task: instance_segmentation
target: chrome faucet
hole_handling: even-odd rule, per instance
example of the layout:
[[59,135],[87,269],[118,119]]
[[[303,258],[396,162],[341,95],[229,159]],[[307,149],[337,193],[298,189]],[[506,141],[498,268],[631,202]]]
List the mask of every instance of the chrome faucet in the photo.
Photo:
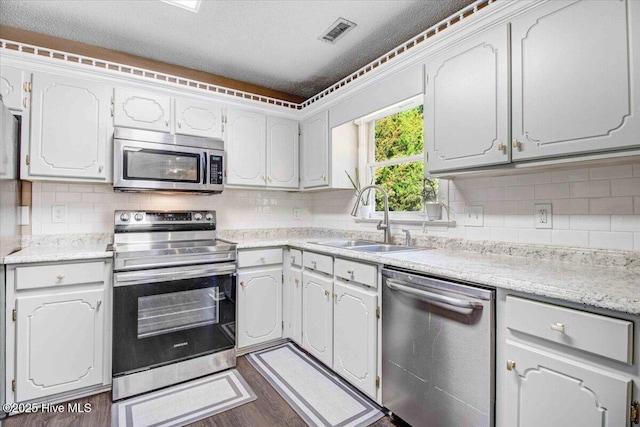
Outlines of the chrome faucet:
[[353,209],[351,213],[352,216],[357,216],[357,213],[360,202],[365,190],[371,189],[375,189],[380,190],[383,196],[384,206],[384,215],[383,220],[378,223],[377,228],[379,230],[384,230],[384,243],[390,243],[390,239],[391,233],[390,234],[389,213],[388,198],[388,194],[384,188],[378,185],[373,184],[362,188],[359,193]]
[[411,244],[411,237],[410,230],[406,228],[403,228],[402,231],[403,232],[405,233],[405,246],[410,246]]

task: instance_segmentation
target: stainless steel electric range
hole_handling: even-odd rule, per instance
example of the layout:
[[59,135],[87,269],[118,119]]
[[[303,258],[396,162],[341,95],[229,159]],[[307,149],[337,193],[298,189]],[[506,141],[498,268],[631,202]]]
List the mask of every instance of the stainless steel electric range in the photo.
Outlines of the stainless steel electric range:
[[236,276],[236,245],[216,238],[216,212],[200,211],[115,211],[114,254],[113,335],[113,401],[206,375],[235,366]]

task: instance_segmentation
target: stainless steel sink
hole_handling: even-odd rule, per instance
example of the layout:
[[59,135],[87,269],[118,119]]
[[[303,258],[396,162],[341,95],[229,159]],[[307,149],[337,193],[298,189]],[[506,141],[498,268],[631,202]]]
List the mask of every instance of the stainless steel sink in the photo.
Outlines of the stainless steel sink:
[[424,250],[429,248],[425,248],[413,246],[404,246],[388,244],[377,244],[371,245],[355,247],[348,248],[355,251],[366,252],[380,253],[409,251],[418,250]]
[[330,241],[313,241],[308,243],[310,243],[338,248],[349,248],[368,245],[376,245],[380,243],[374,241],[360,240],[332,240]]
[[349,249],[355,251],[376,253],[397,252],[429,249],[427,248],[412,246],[402,246],[371,241],[363,240],[332,240],[330,241],[313,241],[308,243],[310,243],[337,248]]

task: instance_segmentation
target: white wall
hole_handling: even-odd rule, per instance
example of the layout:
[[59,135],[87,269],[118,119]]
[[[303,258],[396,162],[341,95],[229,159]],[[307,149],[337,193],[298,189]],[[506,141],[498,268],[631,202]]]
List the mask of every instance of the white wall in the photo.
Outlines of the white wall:
[[[457,179],[452,182],[450,193],[452,216],[457,222],[456,227],[427,227],[427,235],[485,240],[629,250],[640,250],[640,163],[601,167],[565,168],[553,171],[539,173],[511,172],[505,176]],[[328,193],[319,193],[313,196],[314,226],[347,229],[375,230],[375,224],[357,224],[348,214],[354,202],[352,190]],[[535,229],[533,218],[534,203],[552,203],[553,229]],[[484,207],[484,227],[464,226],[464,207],[470,205]],[[420,225],[408,226],[414,235],[420,235],[423,229]],[[393,225],[393,233],[398,233],[405,225]]]
[[[140,193],[115,193],[110,185],[102,185],[54,183],[33,183],[32,234],[96,233],[113,232],[114,210],[152,210],[207,209],[216,210],[219,228],[228,229],[303,227],[311,226],[311,194],[274,191],[244,190],[226,189],[222,195],[203,196],[193,195],[171,195]],[[55,203],[67,205],[67,217],[65,223],[52,223],[52,207]],[[300,219],[293,219],[293,207],[301,209]]]

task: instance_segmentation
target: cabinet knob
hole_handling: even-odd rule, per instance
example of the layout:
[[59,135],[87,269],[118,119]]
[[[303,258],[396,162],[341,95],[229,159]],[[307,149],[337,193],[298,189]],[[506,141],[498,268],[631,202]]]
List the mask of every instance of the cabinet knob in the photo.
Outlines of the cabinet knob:
[[514,139],[512,143],[512,147],[517,149],[521,147],[521,144],[519,140],[518,139]]
[[260,261],[263,262],[265,262],[265,257],[260,257]]
[[271,183],[272,181],[270,177],[267,177],[268,182]]
[[244,287],[245,285],[243,281],[241,281],[240,284],[241,287]]
[[181,128],[181,122],[179,121],[177,122],[178,128]]
[[327,290],[324,291],[325,295],[326,296],[330,296],[331,292],[330,292]]
[[65,275],[63,274],[58,274],[57,277],[58,280],[61,280],[65,278]]
[[497,147],[498,149],[498,151],[505,152],[506,148],[506,145],[502,143],[499,143]]
[[551,325],[551,329],[558,332],[563,333],[565,332],[565,325],[561,323],[557,322],[552,324]]
[[103,170],[103,166],[99,166],[98,168],[98,172],[102,172]]
[[268,177],[264,176],[262,178],[264,182],[267,182],[267,178]]
[[27,108],[27,98],[25,98],[27,97],[23,98],[23,107],[26,108]]
[[326,176],[324,172],[322,174],[322,180],[325,181],[326,180]]
[[312,264],[313,268],[316,268],[317,263],[318,262],[314,261],[309,262]]
[[294,279],[295,284],[298,285],[299,283],[299,279],[295,278],[297,279]]
[[347,273],[352,276],[354,275],[354,271],[352,270],[348,270]]
[[516,366],[516,362],[512,360],[508,360],[506,366],[508,371],[510,371],[514,370]]
[[169,124],[169,120],[167,119],[165,119],[165,124],[168,128]]
[[97,302],[96,307],[96,311],[100,311],[99,310],[102,304],[102,301],[100,300],[98,301]]
[[295,263],[295,257],[293,256],[291,256],[291,263]]

